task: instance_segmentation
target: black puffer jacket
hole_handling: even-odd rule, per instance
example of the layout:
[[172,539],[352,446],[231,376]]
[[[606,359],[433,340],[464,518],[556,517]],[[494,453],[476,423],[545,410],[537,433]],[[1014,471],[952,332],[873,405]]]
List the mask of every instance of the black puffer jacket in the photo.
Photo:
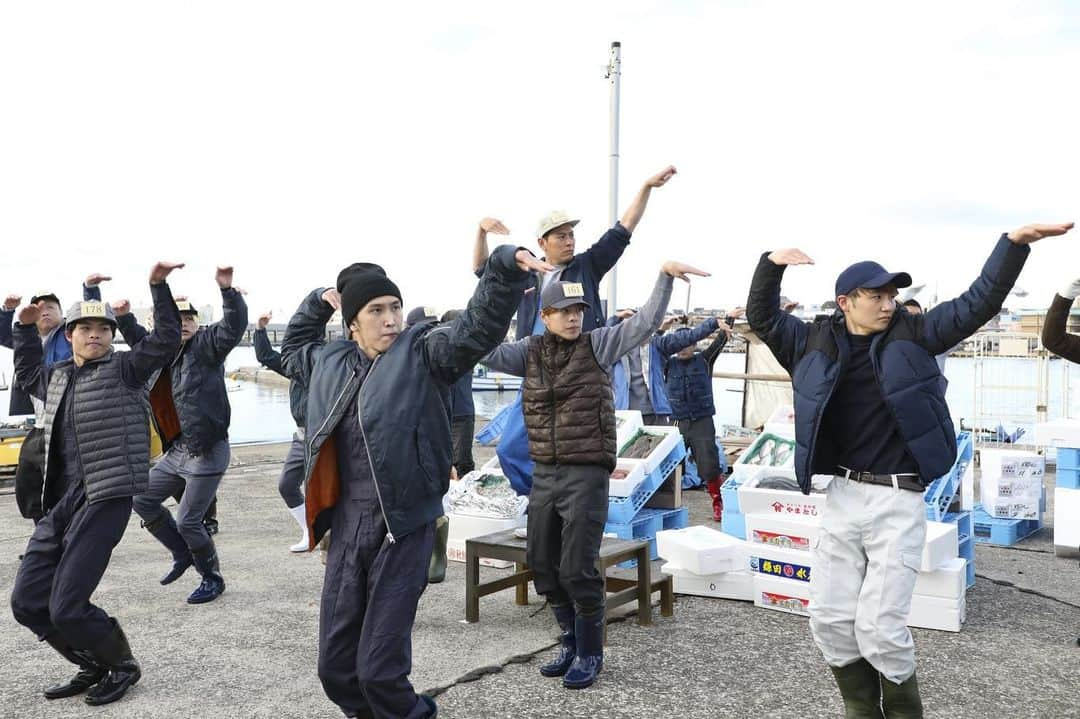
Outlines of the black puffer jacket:
[[[43,511],[47,512],[48,485],[60,476],[61,468],[55,465],[59,456],[77,457],[80,465],[71,475],[83,477],[87,499],[89,503],[139,494],[147,489],[150,451],[148,380],[174,357],[180,343],[180,318],[168,286],[163,283],[151,286],[154,303],[155,330],[128,352],[111,351],[102,358],[77,367],[72,358],[45,368],[42,346],[35,327],[16,324],[14,328],[15,370],[21,384],[29,389],[30,394],[45,401],[44,435],[45,439],[44,483],[41,487]],[[61,448],[50,446],[54,420],[65,394],[75,392],[69,407],[73,414],[74,437],[66,438],[76,443],[77,452],[60,452]]]

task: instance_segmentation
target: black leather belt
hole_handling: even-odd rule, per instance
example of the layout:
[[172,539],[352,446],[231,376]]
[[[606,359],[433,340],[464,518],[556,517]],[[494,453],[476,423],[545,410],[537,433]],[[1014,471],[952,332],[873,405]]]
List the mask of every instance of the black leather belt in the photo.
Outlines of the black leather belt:
[[836,475],[853,481],[870,484],[888,486],[922,493],[925,489],[919,481],[919,475],[912,473],[888,474],[878,474],[856,471],[838,465]]

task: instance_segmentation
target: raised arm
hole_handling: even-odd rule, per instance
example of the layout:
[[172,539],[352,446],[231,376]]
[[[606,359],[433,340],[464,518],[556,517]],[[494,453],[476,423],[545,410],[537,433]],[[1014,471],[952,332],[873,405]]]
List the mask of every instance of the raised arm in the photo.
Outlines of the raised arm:
[[515,342],[505,342],[499,345],[487,355],[482,358],[479,363],[492,370],[524,378],[526,371],[528,344],[531,338],[527,337]]
[[472,264],[474,273],[478,276],[482,274],[490,253],[488,247],[487,237],[488,233],[508,235],[510,231],[500,220],[486,216],[479,221],[474,246]]
[[535,258],[527,249],[502,244],[494,250],[488,259],[486,267],[465,310],[454,320],[429,332],[424,339],[425,360],[431,372],[449,384],[468,372],[485,356],[504,340],[528,279],[528,270],[551,271],[552,266]]
[[630,233],[634,232],[643,215],[649,200],[652,189],[664,186],[677,172],[674,166],[668,166],[653,176],[647,179],[635,196],[633,200],[620,219],[621,225]]
[[1030,251],[1028,245],[1045,237],[1061,235],[1071,229],[1072,223],[1054,225],[1029,225],[1001,236],[983,267],[981,273],[965,292],[955,299],[939,304],[923,315],[922,336],[924,347],[933,354],[940,354],[965,340],[998,314],[1022,269]]
[[790,248],[763,254],[754,273],[746,306],[746,316],[751,330],[765,342],[781,365],[790,372],[804,350],[808,329],[802,321],[782,311],[780,307],[780,285],[785,268],[789,265],[813,264],[813,260],[798,249]]
[[695,345],[718,330],[719,324],[717,318],[710,318],[693,328],[685,330],[681,329],[653,338],[652,342],[662,357],[668,357],[688,347]]
[[110,281],[112,277],[99,273],[92,273],[83,281],[82,292],[84,301],[101,301],[102,296],[100,286],[102,282]]
[[310,381],[311,372],[318,354],[326,344],[326,326],[335,312],[341,308],[341,298],[337,290],[331,287],[315,289],[306,296],[290,319],[281,346],[281,360],[285,375],[293,379],[297,379],[307,386]]
[[259,316],[253,336],[253,343],[256,359],[259,363],[283,376],[287,377],[281,359],[281,354],[273,349],[266,328],[272,316],[270,311]]
[[181,344],[181,319],[166,279],[170,272],[184,265],[160,262],[152,270],[150,280],[150,289],[153,305],[154,329],[126,353],[126,363],[128,368],[125,379],[133,386],[144,384],[158,371],[168,366],[176,356]]
[[222,363],[228,355],[242,340],[248,324],[248,309],[240,290],[232,286],[233,267],[218,267],[215,278],[221,291],[223,311],[222,319],[208,326],[205,332],[198,333],[194,339],[199,344],[194,347],[209,362],[213,364]]
[[590,337],[597,362],[603,367],[609,367],[632,349],[645,343],[662,324],[671,296],[673,279],[677,277],[689,282],[688,275],[709,276],[708,273],[678,262],[670,261],[663,265],[650,296],[639,312],[614,327],[602,327],[591,331]]
[[9,348],[13,348],[12,326],[15,316],[15,311],[21,303],[22,299],[21,295],[9,294],[5,299],[0,312],[0,345]]
[[719,331],[716,337],[713,341],[702,353],[703,357],[710,367],[714,364],[718,356],[726,345],[730,338],[734,321],[734,317],[728,316],[723,323],[719,324]]
[[35,324],[40,316],[40,308],[35,305],[27,305],[20,310],[17,322],[13,325],[14,361],[15,385],[37,399],[44,401],[47,393],[48,373],[44,363],[44,349]]
[[1067,322],[1075,297],[1080,295],[1080,277],[1070,283],[1055,295],[1048,310],[1042,332],[1041,338],[1043,346],[1051,352],[1071,362],[1080,363],[1080,336],[1067,333]]

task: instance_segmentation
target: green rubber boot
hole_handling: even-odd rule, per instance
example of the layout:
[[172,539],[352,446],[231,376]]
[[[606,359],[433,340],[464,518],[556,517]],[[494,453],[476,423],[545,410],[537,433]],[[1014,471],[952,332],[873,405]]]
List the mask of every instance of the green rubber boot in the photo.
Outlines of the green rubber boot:
[[830,666],[844,702],[845,710],[844,719],[883,719],[881,704],[881,685],[878,672],[865,659],[861,658],[854,663],[841,667]]
[[882,676],[880,681],[884,711],[884,716],[888,719],[923,719],[923,709],[916,675],[912,674],[910,678],[900,684],[895,684]]
[[428,583],[441,583],[445,578],[447,563],[447,551],[449,524],[449,519],[445,515],[436,519],[436,524],[434,542],[428,570]]

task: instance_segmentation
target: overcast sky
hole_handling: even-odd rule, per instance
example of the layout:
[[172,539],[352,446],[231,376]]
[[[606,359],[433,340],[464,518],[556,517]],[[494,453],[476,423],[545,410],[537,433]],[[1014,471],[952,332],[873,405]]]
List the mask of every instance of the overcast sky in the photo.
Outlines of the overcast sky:
[[[0,5],[0,236],[4,255],[0,293],[54,289],[68,303],[90,270],[115,275],[105,295],[145,303],[148,269],[158,257],[188,262],[171,284],[198,303],[214,301],[214,263],[231,263],[254,311],[274,307],[281,321],[311,287],[332,283],[339,267],[354,261],[380,262],[401,287],[406,305],[462,306],[475,282],[468,269],[477,220],[487,214],[504,219],[515,243],[533,247],[536,219],[556,207],[580,215],[579,250],[607,228],[608,85],[603,76],[611,40],[623,42],[621,208],[645,178],[671,162],[680,174],[656,193],[620,265],[620,305],[642,302],[663,259],[681,259],[711,270],[715,277],[695,284],[692,305],[742,305],[757,256],[765,249],[798,245],[819,265],[789,271],[784,293],[810,303],[829,299],[837,272],[852,261],[874,258],[950,296],[970,283],[999,233],[1031,221],[1065,221],[1080,217],[1077,73],[1080,68],[1080,11],[1066,2],[655,2],[394,2],[11,2]],[[1080,273],[1080,234],[1037,244],[1019,283],[1032,294],[1012,306],[1046,307],[1055,289]]]

